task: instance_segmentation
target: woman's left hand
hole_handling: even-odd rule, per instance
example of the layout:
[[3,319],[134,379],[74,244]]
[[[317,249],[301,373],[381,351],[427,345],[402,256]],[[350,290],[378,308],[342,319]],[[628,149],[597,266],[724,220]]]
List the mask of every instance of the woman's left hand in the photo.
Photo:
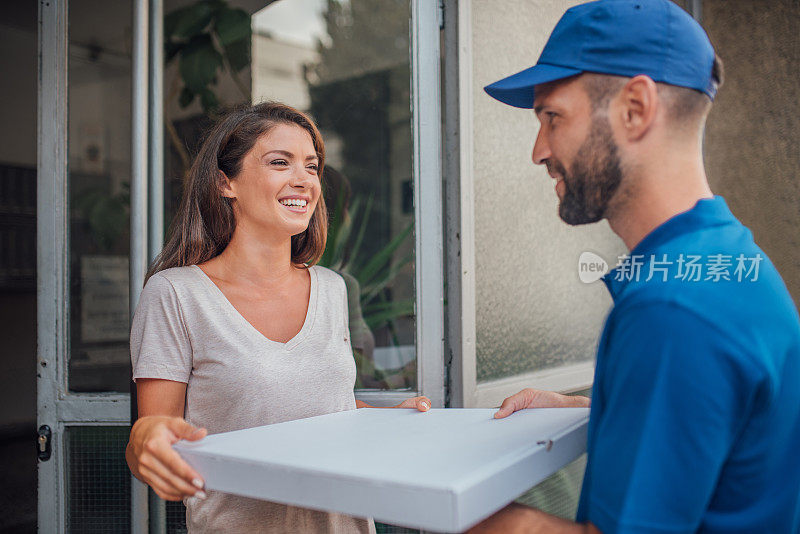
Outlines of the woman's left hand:
[[425,412],[429,410],[431,406],[431,400],[424,396],[422,396],[411,398],[406,400],[394,407],[395,408],[399,408],[416,409],[421,412]]

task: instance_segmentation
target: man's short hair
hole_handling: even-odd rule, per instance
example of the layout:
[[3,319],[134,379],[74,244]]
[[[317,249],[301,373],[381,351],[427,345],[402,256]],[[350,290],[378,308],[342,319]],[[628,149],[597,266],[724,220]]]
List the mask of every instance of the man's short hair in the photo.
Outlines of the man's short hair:
[[[711,100],[705,93],[689,88],[661,83],[657,83],[659,94],[665,101],[668,108],[668,114],[677,124],[688,124],[706,116],[711,106]],[[582,81],[591,101],[593,111],[605,109],[610,101],[630,78],[621,76],[591,73],[582,77]],[[724,84],[724,66],[720,57],[715,54],[714,62],[712,68],[712,82],[717,90]]]

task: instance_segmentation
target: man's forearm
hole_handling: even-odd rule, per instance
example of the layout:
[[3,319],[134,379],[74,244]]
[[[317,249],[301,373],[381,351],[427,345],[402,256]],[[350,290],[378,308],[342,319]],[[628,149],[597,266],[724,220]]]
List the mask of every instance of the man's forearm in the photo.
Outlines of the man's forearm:
[[601,534],[599,530],[590,523],[577,523],[553,516],[536,509],[531,509],[531,524],[532,528],[529,532],[532,534],[546,533],[559,534]]
[[571,522],[545,513],[539,510],[518,504],[513,503],[469,530],[469,534],[597,534],[601,534],[599,530],[590,523],[582,524]]
[[564,407],[590,407],[591,402],[590,398],[584,396],[572,395],[563,395]]

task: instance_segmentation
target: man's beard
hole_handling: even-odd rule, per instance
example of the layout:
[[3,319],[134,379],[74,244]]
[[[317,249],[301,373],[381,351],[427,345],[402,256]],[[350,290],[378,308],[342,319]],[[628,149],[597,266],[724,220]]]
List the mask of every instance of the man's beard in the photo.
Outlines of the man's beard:
[[620,160],[609,122],[606,118],[593,117],[590,133],[577,152],[572,167],[570,174],[558,160],[552,159],[547,161],[548,170],[561,176],[563,180],[564,193],[559,206],[559,217],[569,225],[578,225],[597,222],[605,216],[609,204],[623,179]]

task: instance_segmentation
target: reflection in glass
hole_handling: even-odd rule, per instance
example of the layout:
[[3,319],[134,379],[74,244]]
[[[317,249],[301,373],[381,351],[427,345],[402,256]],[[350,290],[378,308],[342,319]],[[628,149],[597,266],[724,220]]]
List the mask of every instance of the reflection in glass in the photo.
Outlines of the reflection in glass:
[[127,392],[129,388],[130,364],[128,346],[129,321],[128,272],[129,231],[131,49],[130,32],[132,11],[130,2],[112,3],[89,0],[72,0],[69,11],[69,230],[70,248],[69,261],[70,335],[69,388],[73,391],[110,391]]
[[357,388],[416,388],[416,367],[414,311],[413,196],[409,50],[409,1],[336,0],[286,0],[271,4],[253,16],[253,56],[252,75],[253,101],[279,100],[309,112],[317,122],[326,142],[327,158],[323,181],[331,218],[327,250],[320,263],[339,272],[347,283],[350,308],[351,339],[359,370]]

